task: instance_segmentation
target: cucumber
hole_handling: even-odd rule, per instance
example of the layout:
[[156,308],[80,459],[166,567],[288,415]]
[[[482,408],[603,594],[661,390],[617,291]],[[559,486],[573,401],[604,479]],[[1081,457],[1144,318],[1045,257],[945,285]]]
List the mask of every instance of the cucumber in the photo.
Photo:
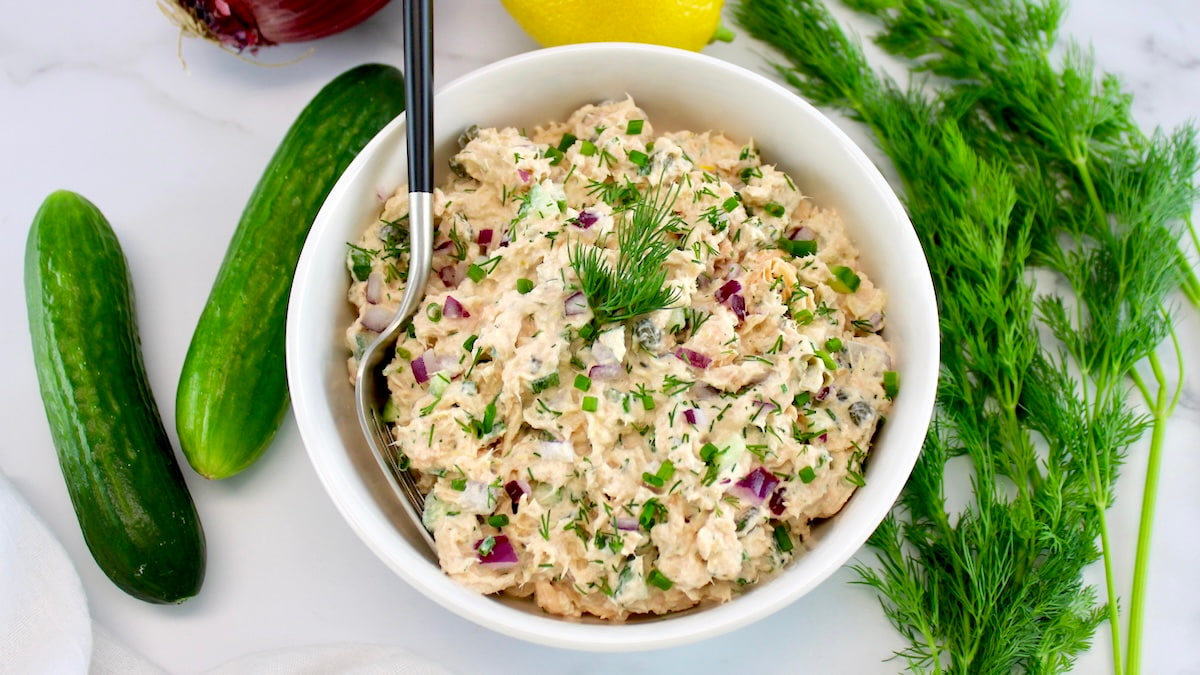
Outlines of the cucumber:
[[33,220],[26,247],[25,284],[28,315],[40,390],[63,475],[84,539],[98,565],[119,588],[144,601],[175,604],[197,594],[203,581],[206,555],[203,530],[146,378],[134,312],[131,283],[125,258],[115,235],[102,213],[91,203],[73,192],[59,191],[47,197]]
[[276,432],[289,405],[284,359],[286,307],[294,270],[312,222],[335,181],[369,140],[404,109],[404,87],[401,73],[391,66],[368,64],[347,71],[326,85],[298,116],[268,164],[241,217],[193,335],[180,378],[176,401],[177,431],[185,457],[198,474],[213,479],[227,478],[247,468],[262,454]]

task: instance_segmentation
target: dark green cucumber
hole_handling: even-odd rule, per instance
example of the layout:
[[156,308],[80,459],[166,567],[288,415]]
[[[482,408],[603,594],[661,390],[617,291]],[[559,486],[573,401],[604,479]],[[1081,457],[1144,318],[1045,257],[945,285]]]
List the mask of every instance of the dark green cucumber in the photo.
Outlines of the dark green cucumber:
[[243,213],[196,328],[182,370],[176,400],[177,430],[184,454],[193,468],[204,477],[217,479],[232,476],[252,464],[269,445],[289,405],[284,359],[284,339],[287,302],[295,267],[311,224],[332,186],[363,146],[404,108],[402,73],[388,65],[368,64],[347,71],[325,86],[298,116],[266,168]]
[[63,190],[50,194],[36,214],[27,241],[25,265],[26,300],[40,390],[61,467],[83,536],[97,563],[116,585],[135,597],[151,602],[177,603],[198,593],[205,571],[205,541],[201,525],[147,381],[140,348],[128,267],[116,236],[100,211],[83,197]]

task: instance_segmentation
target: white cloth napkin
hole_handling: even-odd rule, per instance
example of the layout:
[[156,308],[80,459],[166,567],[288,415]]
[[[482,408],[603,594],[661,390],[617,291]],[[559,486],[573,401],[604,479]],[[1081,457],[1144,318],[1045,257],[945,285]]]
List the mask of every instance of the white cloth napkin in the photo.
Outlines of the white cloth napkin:
[[[104,627],[91,621],[83,585],[65,549],[0,471],[0,675],[57,674],[120,675],[165,675],[165,671],[122,643]],[[323,675],[331,673],[346,675],[448,675],[448,670],[398,647],[366,644],[334,644],[268,651],[238,657],[210,671],[207,675]]]

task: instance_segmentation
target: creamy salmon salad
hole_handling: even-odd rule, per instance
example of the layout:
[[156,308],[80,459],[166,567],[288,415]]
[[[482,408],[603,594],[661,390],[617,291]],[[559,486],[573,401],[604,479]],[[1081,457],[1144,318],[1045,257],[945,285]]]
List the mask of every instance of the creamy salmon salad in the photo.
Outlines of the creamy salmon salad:
[[[449,576],[479,593],[529,597],[549,614],[619,620],[722,602],[777,573],[806,549],[814,523],[837,513],[863,481],[873,437],[888,413],[898,385],[892,350],[884,337],[886,296],[859,267],[858,253],[836,212],[816,206],[786,174],[761,161],[758,148],[714,132],[656,131],[644,111],[628,99],[581,107],[565,120],[531,128],[471,128],[462,135],[449,180],[434,193],[434,269],[420,308],[385,369],[392,397],[386,409],[397,462],[415,473],[426,500],[424,523],[433,535],[440,565]],[[401,186],[348,250],[349,298],[358,315],[346,332],[351,374],[363,349],[387,324],[402,298],[408,254],[406,186]]]

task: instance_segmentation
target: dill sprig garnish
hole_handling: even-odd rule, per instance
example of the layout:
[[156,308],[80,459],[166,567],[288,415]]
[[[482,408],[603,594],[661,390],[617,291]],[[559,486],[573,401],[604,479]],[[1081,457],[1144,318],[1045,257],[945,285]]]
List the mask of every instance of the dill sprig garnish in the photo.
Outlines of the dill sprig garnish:
[[[1065,672],[1106,618],[1112,631],[1114,671],[1138,672],[1145,573],[1163,431],[1179,397],[1178,383],[1172,391],[1154,349],[1169,336],[1183,365],[1166,303],[1169,291],[1180,286],[1195,306],[1200,303],[1200,285],[1179,246],[1181,221],[1190,224],[1199,154],[1193,127],[1144,135],[1131,118],[1129,98],[1113,76],[1096,77],[1090,58],[1073,46],[1058,66],[1049,61],[1063,11],[1055,0],[846,0],[846,4],[881,20],[880,46],[939,78],[936,95],[879,76],[823,4],[814,0],[743,0],[736,15],[748,32],[776,47],[788,62],[774,67],[785,80],[814,102],[842,109],[869,126],[903,180],[907,206],[923,245],[938,292],[944,350],[937,414],[898,508],[871,537],[879,565],[858,567],[863,582],[879,590],[886,615],[910,643],[901,653],[913,670],[964,672]],[[1126,661],[1123,665],[1112,554],[1105,515],[1125,452],[1153,428],[1129,615]],[[963,454],[971,460],[973,501],[952,515],[946,508],[947,461]],[[1029,270],[1056,275],[1070,292],[1035,296]],[[1081,580],[1085,566],[1104,560],[1106,604]],[[1137,414],[1128,400],[1130,380],[1146,401],[1149,415]],[[1152,393],[1135,367],[1148,363],[1158,389]],[[1043,328],[1059,343],[1048,349],[1038,337]]]
[[623,210],[616,224],[617,249],[615,266],[609,263],[609,248],[576,243],[569,249],[569,259],[593,313],[596,326],[632,318],[668,307],[679,298],[679,288],[666,285],[665,262],[675,247],[666,236],[677,230],[682,221],[672,210],[680,188],[676,185],[664,189],[660,182],[654,188],[641,191],[633,190],[636,195],[633,202]]

